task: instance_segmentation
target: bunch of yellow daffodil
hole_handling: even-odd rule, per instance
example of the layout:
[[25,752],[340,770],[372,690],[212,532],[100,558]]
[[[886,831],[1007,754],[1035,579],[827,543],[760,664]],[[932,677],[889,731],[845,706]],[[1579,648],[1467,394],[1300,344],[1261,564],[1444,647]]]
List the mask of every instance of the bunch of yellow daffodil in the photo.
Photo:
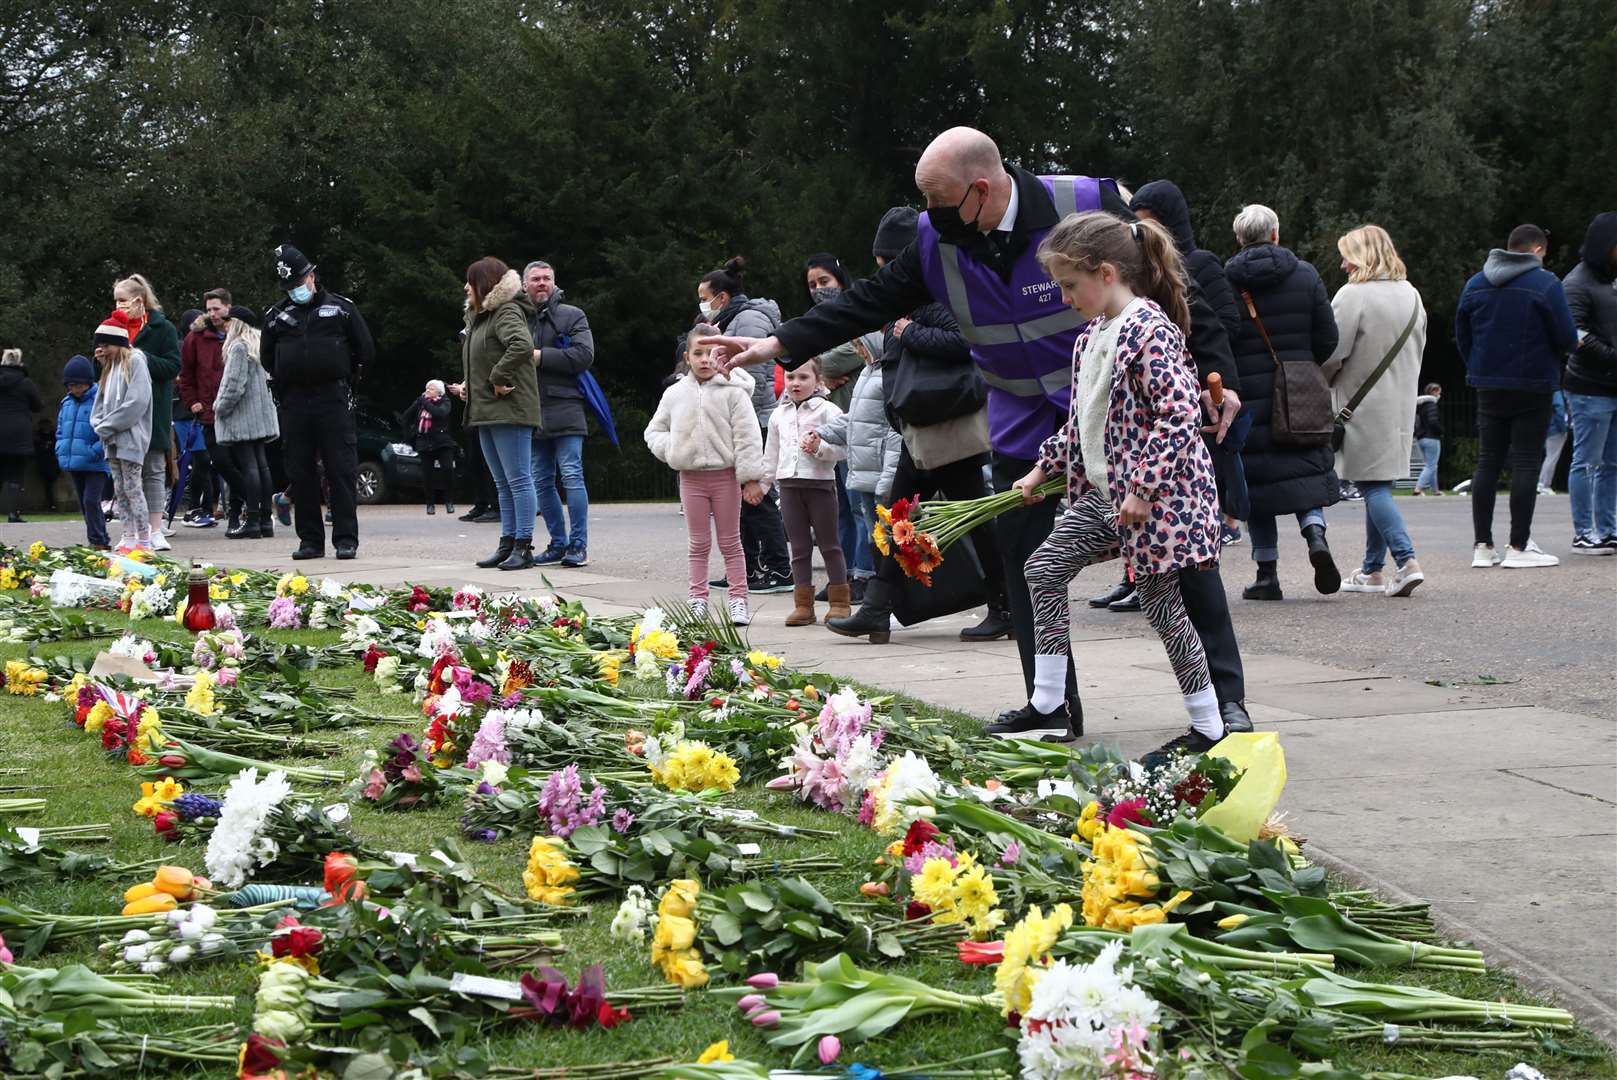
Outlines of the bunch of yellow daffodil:
[[136,749],[149,750],[155,753],[161,751],[165,742],[161,729],[161,716],[155,707],[146,704],[141,710],[138,717],[133,745]]
[[696,792],[712,789],[732,792],[739,780],[739,771],[734,759],[700,742],[683,741],[658,765],[651,765],[653,780],[669,789]]
[[1093,858],[1083,864],[1083,916],[1087,925],[1126,932],[1137,926],[1162,923],[1169,912],[1192,895],[1183,890],[1161,904],[1154,902],[1163,885],[1155,870],[1156,861],[1149,853],[1149,840],[1143,834],[1124,828],[1109,827],[1102,822],[1091,840]]
[[1004,998],[1003,1009],[1006,1015],[1026,1013],[1030,1005],[1033,988],[1043,970],[1050,962],[1050,953],[1063,932],[1072,926],[1073,914],[1070,905],[1063,903],[1055,906],[1047,918],[1038,906],[1031,907],[1025,916],[1005,935],[1003,956],[995,972],[995,988]]
[[771,670],[779,669],[783,662],[780,657],[772,655],[760,650],[752,650],[747,655],[747,663],[755,668],[765,668]]
[[167,776],[156,782],[141,782],[142,797],[133,806],[134,813],[141,816],[154,817],[165,809],[167,804],[180,797],[184,792],[183,786],[177,781]]
[[700,890],[699,882],[691,879],[676,879],[671,882],[659,902],[656,927],[653,937],[651,959],[661,969],[666,980],[685,989],[696,989],[707,985],[709,977],[696,946],[696,905]]
[[536,837],[532,841],[523,879],[529,899],[558,906],[568,903],[568,898],[574,891],[572,884],[579,879],[579,871],[553,842],[553,838]]
[[619,684],[620,668],[626,654],[614,650],[597,654],[598,673],[602,679],[614,687]]
[[50,678],[47,671],[32,667],[22,660],[8,660],[5,665],[5,688],[9,694],[24,696],[36,696],[41,686]]

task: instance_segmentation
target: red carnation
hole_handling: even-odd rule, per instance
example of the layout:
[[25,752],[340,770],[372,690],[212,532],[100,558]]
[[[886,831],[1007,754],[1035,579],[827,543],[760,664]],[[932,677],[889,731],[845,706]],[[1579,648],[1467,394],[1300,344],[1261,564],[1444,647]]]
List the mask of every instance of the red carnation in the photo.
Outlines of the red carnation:
[[932,913],[930,906],[920,902],[911,900],[906,907],[905,918],[909,921],[915,921],[929,917]]
[[918,853],[930,841],[940,834],[938,828],[924,818],[917,818],[909,827],[906,833],[903,844],[903,853],[906,857]]
[[1105,819],[1108,826],[1114,828],[1125,828],[1132,824],[1152,824],[1142,813],[1147,801],[1143,798],[1137,798],[1118,803],[1108,812]]

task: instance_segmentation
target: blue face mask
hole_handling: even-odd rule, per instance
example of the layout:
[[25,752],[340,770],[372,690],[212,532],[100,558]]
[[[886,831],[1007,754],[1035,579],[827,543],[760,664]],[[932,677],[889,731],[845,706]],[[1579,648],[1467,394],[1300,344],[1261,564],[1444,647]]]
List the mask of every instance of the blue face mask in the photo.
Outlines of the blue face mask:
[[304,304],[309,302],[314,293],[313,288],[306,284],[302,284],[297,287],[289,291],[289,295],[293,302],[299,304]]

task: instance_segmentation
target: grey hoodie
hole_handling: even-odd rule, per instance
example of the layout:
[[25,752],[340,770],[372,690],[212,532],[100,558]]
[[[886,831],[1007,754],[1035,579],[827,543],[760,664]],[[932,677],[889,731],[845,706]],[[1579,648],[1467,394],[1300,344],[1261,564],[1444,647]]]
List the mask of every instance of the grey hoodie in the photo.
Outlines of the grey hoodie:
[[1485,262],[1483,273],[1490,284],[1499,288],[1528,271],[1542,268],[1542,259],[1537,255],[1527,252],[1516,252],[1497,248],[1491,250]]

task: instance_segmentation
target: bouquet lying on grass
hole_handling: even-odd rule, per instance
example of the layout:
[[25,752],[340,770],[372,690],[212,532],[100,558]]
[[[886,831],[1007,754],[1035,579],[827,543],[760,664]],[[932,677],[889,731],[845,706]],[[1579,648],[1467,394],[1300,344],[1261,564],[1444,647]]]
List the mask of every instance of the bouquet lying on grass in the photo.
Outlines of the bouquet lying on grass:
[[[958,501],[940,500],[920,502],[919,496],[897,499],[890,508],[876,505],[878,521],[872,532],[873,541],[880,553],[894,557],[906,575],[931,586],[931,573],[943,562],[943,554],[953,543],[1001,514],[1023,505],[1022,494],[1018,489],[976,499]],[[1065,478],[1056,478],[1034,490],[1045,497],[1061,493],[1065,486]]]

